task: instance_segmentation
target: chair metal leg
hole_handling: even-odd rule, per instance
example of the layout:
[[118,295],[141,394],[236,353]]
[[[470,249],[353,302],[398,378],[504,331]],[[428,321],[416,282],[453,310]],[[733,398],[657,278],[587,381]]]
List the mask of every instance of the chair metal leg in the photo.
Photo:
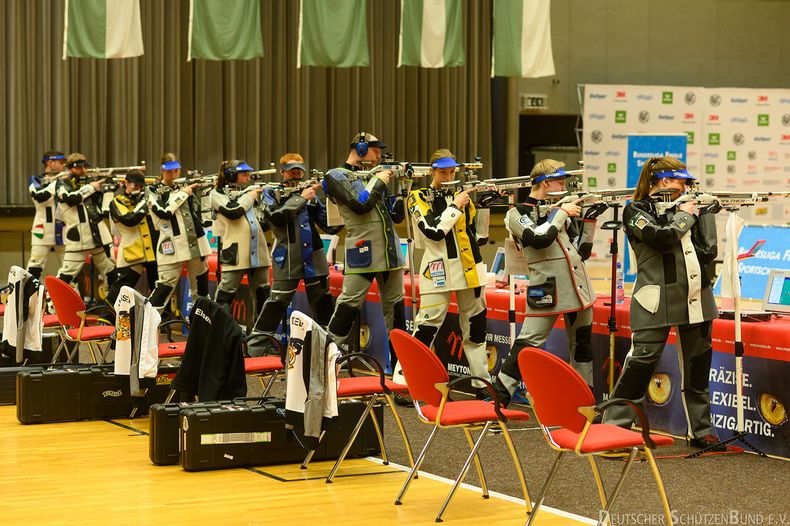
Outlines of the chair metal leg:
[[390,395],[386,394],[383,395],[387,402],[392,413],[402,438],[406,451],[410,467],[414,467],[414,461],[410,444],[406,434],[405,429],[397,411],[394,401]]
[[[107,362],[107,360],[112,344],[112,340],[109,340],[105,348],[101,353],[101,362],[102,364]],[[97,348],[101,350],[100,344],[97,343]]]
[[544,500],[550,486],[558,470],[561,461],[566,451],[560,451],[557,456],[549,474],[546,479],[538,497],[533,507],[525,526],[530,526],[534,520]]
[[596,459],[594,455],[589,455],[588,457],[595,480],[598,491],[601,504],[601,508],[605,508],[607,503],[606,499],[605,492],[599,470],[597,464]]
[[60,341],[59,345],[56,350],[51,361],[52,364],[56,363],[59,357],[61,352],[65,349],[66,344],[66,340],[60,332],[61,331],[57,331]]
[[[307,466],[311,460],[315,453],[315,450],[310,450],[307,454],[300,467],[300,469],[307,469]],[[318,439],[318,443],[320,444],[325,435],[325,431],[322,430],[320,434]]]
[[632,448],[625,465],[617,482],[613,490],[610,498],[598,521],[597,526],[601,526],[606,522],[610,523],[610,512],[622,486],[625,478],[637,454],[639,448]]
[[508,429],[504,422],[499,422],[498,424],[503,433],[507,445],[514,463],[522,490],[528,514],[532,512],[531,498],[530,499],[522,466]]
[[[92,344],[88,342],[87,344],[88,346],[91,357],[92,360],[94,364],[99,364],[97,361]],[[79,347],[79,342],[78,345]]]
[[[475,454],[474,459],[480,482],[481,486],[482,494],[483,498],[489,498],[489,495],[487,486],[487,482],[483,471],[482,464],[477,454]],[[462,428],[466,437],[470,450],[474,448],[474,442],[471,435],[470,431],[466,428]]]
[[264,388],[263,390],[262,397],[266,397],[269,393],[275,382],[279,374],[280,370],[275,370],[270,377],[267,383],[264,385],[263,381],[263,377],[259,377],[259,380]]
[[442,516],[458,487],[465,477],[467,473],[472,460],[489,430],[493,422],[487,422],[480,434],[464,464],[461,471],[455,481],[438,514],[435,520],[437,522],[442,522]]
[[655,479],[657,484],[668,525],[673,526],[671,510],[666,493],[666,491],[662,480],[654,457],[651,450],[645,446],[644,451],[648,459]]
[[435,425],[424,446],[414,464],[402,488],[395,501],[395,505],[400,505],[411,482],[418,470],[424,459],[428,449],[432,442],[439,428],[437,425]]
[[[383,465],[389,465],[388,457],[385,444],[383,439],[383,435],[375,414],[373,410],[375,406],[371,406],[371,412],[369,413],[369,417],[372,421],[377,438],[381,449]],[[378,400],[378,395],[373,395],[377,402]]]
[[176,392],[177,391],[171,388],[166,398],[164,404],[171,403],[171,402]]
[[67,359],[67,363],[72,363],[75,357],[77,358],[77,361],[79,361],[79,353],[80,343],[75,341],[74,342],[74,349],[70,352],[68,354]]
[[371,398],[354,428],[350,437],[340,454],[336,462],[330,472],[325,482],[328,484],[332,482],[333,477],[350,449],[367,417],[371,414],[371,410],[377,398],[374,394]]

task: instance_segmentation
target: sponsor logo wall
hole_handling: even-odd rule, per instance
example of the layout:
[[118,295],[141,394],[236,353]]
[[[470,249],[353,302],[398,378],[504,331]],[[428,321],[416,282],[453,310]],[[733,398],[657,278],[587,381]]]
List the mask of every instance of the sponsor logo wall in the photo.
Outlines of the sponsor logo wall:
[[[758,191],[773,191],[790,188],[790,90],[619,85],[585,85],[583,113],[584,121],[582,156],[585,161],[587,188],[619,188],[627,185],[628,134],[641,134],[685,133],[688,138],[686,161],[690,171],[697,176],[703,189]],[[776,201],[743,210],[740,215],[750,223],[769,224],[784,224],[790,221],[790,207],[784,201]],[[608,252],[608,236],[596,236],[595,256],[602,257]]]

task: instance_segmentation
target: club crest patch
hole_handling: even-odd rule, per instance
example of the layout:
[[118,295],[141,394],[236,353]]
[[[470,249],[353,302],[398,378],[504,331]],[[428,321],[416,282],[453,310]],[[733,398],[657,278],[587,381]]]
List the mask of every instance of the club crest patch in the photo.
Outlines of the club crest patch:
[[641,231],[643,228],[649,224],[649,220],[643,216],[639,215],[632,219],[631,223],[633,227]]
[[533,221],[526,215],[522,215],[518,220],[518,222],[521,226],[525,227],[529,227],[534,225]]

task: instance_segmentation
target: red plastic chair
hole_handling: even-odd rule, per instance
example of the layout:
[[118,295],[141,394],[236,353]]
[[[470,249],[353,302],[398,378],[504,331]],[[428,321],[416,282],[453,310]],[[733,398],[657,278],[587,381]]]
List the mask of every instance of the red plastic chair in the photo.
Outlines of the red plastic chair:
[[[665,489],[651,450],[658,446],[673,444],[671,437],[650,434],[649,424],[641,407],[628,400],[611,399],[596,407],[592,392],[583,378],[566,362],[548,352],[533,348],[525,348],[519,353],[518,364],[533,408],[547,442],[552,449],[559,452],[526,524],[530,525],[534,519],[556,474],[561,460],[567,451],[589,459],[604,510],[600,515],[598,525],[605,523],[636,455],[641,452],[647,457],[656,481],[668,524],[673,525]],[[642,429],[640,433],[609,424],[592,423],[596,414],[610,405],[626,404],[634,408],[638,415]],[[607,501],[595,456],[605,454],[627,454],[627,460],[617,483]]]
[[263,389],[262,397],[266,397],[276,381],[280,373],[285,369],[280,355],[270,355],[272,356],[250,357],[244,358],[244,367],[245,375],[256,376],[258,379]]
[[[346,362],[351,376],[338,378],[337,397],[338,402],[345,400],[359,400],[366,404],[365,408],[343,449],[326,479],[326,483],[332,483],[335,475],[367,419],[370,418],[375,430],[382,454],[383,465],[388,465],[389,463],[381,429],[375,416],[372,412],[374,407],[383,398],[391,410],[405,447],[410,467],[414,465],[411,447],[393,398],[393,393],[407,393],[409,388],[405,385],[396,383],[385,378],[381,364],[373,357],[364,353],[352,353],[343,355],[336,364],[341,367]],[[356,361],[360,362],[375,375],[371,376],[354,376],[351,364]],[[301,468],[305,470],[315,451],[311,450],[303,462]],[[319,438],[319,443],[324,436],[323,431]]]
[[[68,362],[79,351],[79,344],[83,343],[87,345],[94,363],[103,363],[106,358],[115,329],[114,325],[87,325],[88,316],[85,304],[76,291],[66,283],[54,276],[47,276],[45,280],[47,290],[55,307],[57,317],[62,329],[62,334],[67,341],[76,342],[77,344],[69,357]],[[105,350],[101,350],[101,344],[106,344]],[[98,361],[95,351],[100,351]]]
[[[531,511],[530,500],[521,464],[506,425],[507,420],[524,421],[529,420],[529,414],[521,411],[503,409],[496,393],[488,380],[477,377],[458,378],[450,382],[446,368],[435,354],[428,349],[423,343],[404,331],[396,329],[390,332],[390,338],[407,383],[409,392],[421,422],[432,425],[433,429],[408,476],[395,502],[399,505],[425,457],[427,451],[439,429],[447,427],[460,427],[464,432],[471,451],[441,508],[435,522],[441,522],[441,518],[458,486],[463,481],[473,459],[481,482],[483,498],[489,498],[488,490],[480,459],[477,452],[483,440],[492,428],[500,429],[505,439],[518,475],[528,512]],[[494,403],[477,400],[451,401],[448,394],[460,382],[467,382],[472,379],[482,381],[491,393]],[[470,430],[483,429],[475,442]]]

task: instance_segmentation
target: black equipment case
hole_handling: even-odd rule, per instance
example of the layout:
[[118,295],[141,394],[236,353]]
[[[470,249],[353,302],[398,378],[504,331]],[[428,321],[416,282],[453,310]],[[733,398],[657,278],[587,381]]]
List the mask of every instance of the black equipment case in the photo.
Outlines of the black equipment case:
[[[308,451],[302,447],[299,433],[285,428],[284,400],[267,398],[259,405],[222,404],[218,407],[188,407],[180,410],[180,442],[179,463],[186,471],[197,471],[278,464],[302,463]],[[346,401],[338,404],[338,427],[328,430],[313,457],[314,460],[337,459],[365,407],[364,402]],[[380,449],[373,425],[368,418],[350,449],[347,458],[366,456],[380,453]],[[379,406],[373,409],[376,417],[383,431],[383,408]]]
[[129,417],[135,407],[139,415],[147,414],[148,408],[153,403],[164,401],[169,392],[172,379],[178,370],[178,366],[161,366],[155,379],[141,379],[141,385],[148,388],[145,397],[130,397],[129,376],[115,376],[112,372],[113,364],[97,366],[86,366],[49,370],[32,370],[19,372],[16,381],[17,417],[21,423],[29,424],[74,421],[92,419]]

